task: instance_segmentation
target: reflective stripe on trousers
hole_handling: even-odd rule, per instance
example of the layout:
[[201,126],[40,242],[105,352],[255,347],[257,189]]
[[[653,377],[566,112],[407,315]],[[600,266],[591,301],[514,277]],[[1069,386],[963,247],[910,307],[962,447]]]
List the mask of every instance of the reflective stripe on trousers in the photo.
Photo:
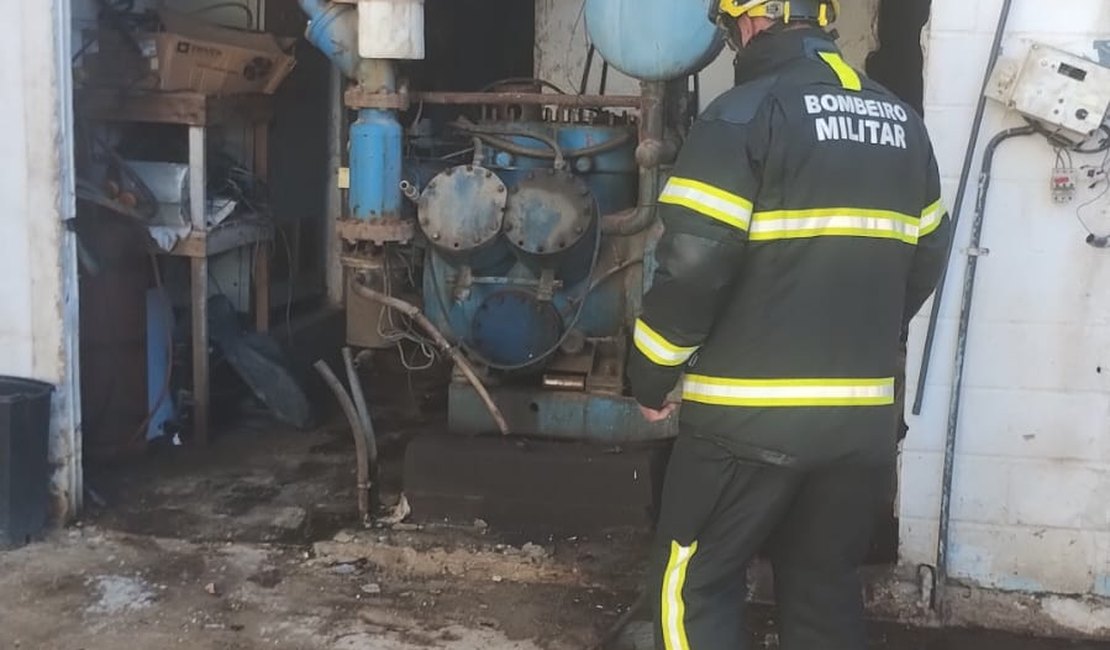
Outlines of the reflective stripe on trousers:
[[665,650],[690,650],[685,625],[685,605],[683,597],[683,590],[690,561],[697,552],[697,541],[685,548],[676,541],[671,544],[670,558],[663,577],[661,599],[661,621]]

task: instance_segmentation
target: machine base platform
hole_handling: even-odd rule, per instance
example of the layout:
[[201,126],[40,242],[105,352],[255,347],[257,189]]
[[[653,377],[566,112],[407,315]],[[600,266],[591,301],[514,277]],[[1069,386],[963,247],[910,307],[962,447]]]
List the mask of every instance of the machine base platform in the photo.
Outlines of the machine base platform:
[[523,440],[519,438],[475,437],[456,435],[425,435],[411,441],[405,455],[405,493],[412,507],[414,521],[471,524],[478,518],[502,532],[516,532],[535,536],[588,534],[614,528],[651,528],[671,446],[669,441],[640,444],[620,449],[580,443]]
[[[620,444],[671,439],[677,435],[677,417],[661,423],[649,424],[644,420],[634,399],[601,393],[543,390],[524,387],[504,386],[490,388],[492,397],[503,413],[513,434],[551,439],[585,441],[601,444]],[[498,429],[478,395],[469,384],[454,381],[449,388],[449,430],[453,433],[471,435],[488,434]]]

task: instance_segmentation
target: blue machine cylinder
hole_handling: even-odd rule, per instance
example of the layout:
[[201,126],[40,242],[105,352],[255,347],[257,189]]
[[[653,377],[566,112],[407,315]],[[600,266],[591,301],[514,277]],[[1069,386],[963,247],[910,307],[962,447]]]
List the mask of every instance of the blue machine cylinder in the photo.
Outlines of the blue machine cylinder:
[[555,132],[557,141],[565,151],[572,152],[620,140],[622,144],[602,153],[586,157],[571,157],[569,162],[575,173],[583,177],[597,201],[600,214],[611,214],[623,210],[636,203],[636,175],[638,171],[635,156],[637,141],[634,128],[625,126],[572,125],[560,125]]
[[359,111],[359,118],[350,129],[350,184],[349,199],[351,215],[354,219],[374,221],[388,217],[399,217],[402,201],[400,186],[402,178],[402,143],[403,129],[392,112],[375,109],[364,109]]
[[629,76],[646,81],[667,81],[695,73],[713,61],[723,48],[724,40],[718,29],[709,19],[710,0],[587,0],[584,11],[590,41],[609,64]]

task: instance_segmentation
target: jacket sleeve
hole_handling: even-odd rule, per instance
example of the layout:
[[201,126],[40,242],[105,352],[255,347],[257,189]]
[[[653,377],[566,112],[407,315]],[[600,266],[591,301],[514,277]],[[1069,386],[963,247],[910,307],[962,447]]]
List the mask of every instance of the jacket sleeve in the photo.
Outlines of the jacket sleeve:
[[661,409],[689,362],[709,336],[720,309],[741,269],[754,202],[760,185],[760,150],[766,150],[757,120],[741,124],[720,119],[702,120],[694,125],[669,180],[660,197],[660,215],[666,229],[656,251],[658,265],[650,291],[644,297],[642,314],[635,324],[628,374],[632,396],[642,405]]
[[953,235],[951,221],[941,198],[941,186],[938,168],[934,155],[930,153],[926,198],[927,203],[920,216],[919,239],[908,281],[903,324],[908,327],[909,322],[918,312],[935,289],[947,263]]

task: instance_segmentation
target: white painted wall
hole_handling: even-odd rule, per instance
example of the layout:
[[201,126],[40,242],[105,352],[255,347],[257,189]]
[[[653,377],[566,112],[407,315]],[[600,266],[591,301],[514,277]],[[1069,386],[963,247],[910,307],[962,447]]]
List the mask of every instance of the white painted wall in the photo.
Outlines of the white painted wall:
[[[1051,203],[1047,181],[1055,156],[1041,137],[1004,143],[997,156],[983,242],[991,254],[981,259],[971,330],[953,502],[954,518],[953,574],[984,586],[1009,590],[1110,596],[1110,290],[1110,251],[1094,249],[1083,243],[1087,233],[1076,220],[1076,209],[1100,192],[1083,191],[1076,203],[1058,207]],[[926,111],[950,202],[955,189],[1001,0],[934,0],[928,47]],[[908,564],[934,564],[943,447],[965,255],[955,256],[923,416],[912,419],[902,466],[902,559]],[[1015,2],[1005,54],[1022,55],[1032,38],[1095,58],[1093,40],[1110,38],[1110,4],[1103,0],[1069,0],[1066,11],[1044,11],[1043,3]],[[1093,229],[1110,233],[1110,199],[1103,197],[1083,211]],[[991,104],[984,126],[983,143],[1003,128],[1023,123]],[[956,242],[958,252],[967,246],[976,188],[974,175]],[[920,318],[914,328],[911,353],[919,356],[925,321]],[[1102,162],[1089,156],[1076,159],[1078,164]],[[919,361],[911,356],[911,383]]]
[[78,323],[74,239],[62,223],[74,214],[72,168],[72,107],[69,65],[69,0],[45,0],[12,4],[0,26],[0,123],[5,127],[4,155],[0,163],[0,373],[41,380],[56,385],[50,451],[56,470],[53,483],[56,516],[64,520],[74,513],[81,499],[79,405],[76,340]]
[[[585,0],[536,0],[536,34],[535,66],[537,77],[549,80],[565,88],[568,92],[578,89],[588,48],[585,23],[582,12]],[[866,56],[874,47],[873,23],[879,0],[843,0],[841,17],[836,26],[841,35],[840,44],[848,61],[861,69]],[[700,74],[702,109],[715,98],[733,86],[733,52],[726,48],[717,59]],[[611,94],[639,94],[639,82],[611,68],[606,91]],[[601,61],[597,56],[591,75],[590,92],[596,92],[600,78]]]

